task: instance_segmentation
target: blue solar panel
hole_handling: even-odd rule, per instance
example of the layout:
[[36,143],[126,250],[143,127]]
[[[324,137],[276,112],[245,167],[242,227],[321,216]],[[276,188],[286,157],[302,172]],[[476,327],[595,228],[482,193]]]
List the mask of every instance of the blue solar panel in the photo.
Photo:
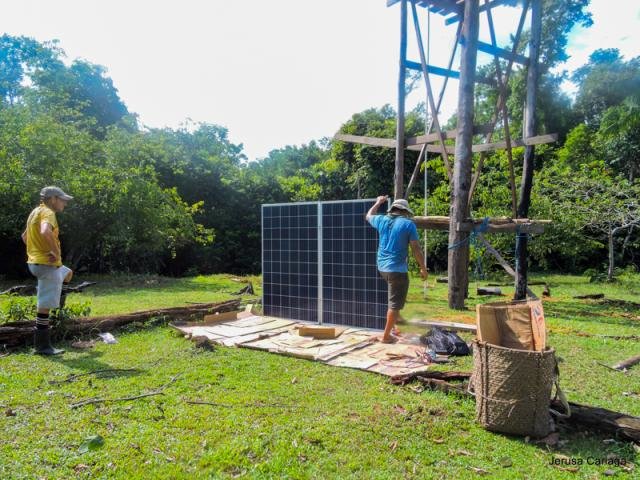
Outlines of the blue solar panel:
[[[377,272],[376,264],[377,232],[365,221],[365,214],[375,200],[357,200],[351,201],[275,204],[262,206],[263,272],[263,301],[264,313],[271,316],[322,323],[382,329],[385,323],[387,306],[387,285]],[[378,213],[385,213],[383,206]]]

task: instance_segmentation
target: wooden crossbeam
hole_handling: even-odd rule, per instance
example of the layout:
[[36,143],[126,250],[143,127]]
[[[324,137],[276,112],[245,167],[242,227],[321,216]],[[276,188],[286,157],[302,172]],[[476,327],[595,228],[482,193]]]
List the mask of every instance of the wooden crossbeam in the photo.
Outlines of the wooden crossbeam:
[[508,51],[504,49],[500,48],[484,42],[478,41],[478,50],[504,59],[518,63],[527,67],[529,59],[522,55]]
[[[432,133],[430,134],[417,136],[415,137],[410,137],[406,139],[405,144],[408,146],[417,145],[421,145],[427,143],[432,143],[438,141],[439,137],[437,133]],[[489,133],[492,129],[492,125],[482,125],[474,126],[474,135],[479,134],[483,135]],[[442,132],[446,140],[447,139],[455,139],[457,135],[457,128],[452,130],[444,131]]]
[[[487,233],[511,233],[516,232],[538,234],[543,233],[545,226],[551,224],[551,220],[514,219],[506,217],[489,218]],[[428,230],[448,231],[450,226],[450,217],[446,216],[416,216],[411,218],[417,228]],[[467,219],[466,221],[457,223],[456,227],[458,231],[470,232],[482,224],[484,220],[478,219]]]
[[[519,0],[495,0],[490,2],[488,6],[490,8],[496,7],[501,5],[516,6],[518,1]],[[445,25],[449,25],[458,22],[462,20],[463,16],[459,14],[445,19]],[[481,5],[479,8],[479,12],[483,12],[487,9],[487,5]],[[400,1],[396,0],[394,1]]]
[[[395,148],[396,144],[395,140],[391,139],[343,134],[335,134],[334,140],[366,145],[390,148]],[[558,138],[558,134],[548,134],[521,139],[511,140],[511,147],[518,147],[545,144],[556,142]],[[471,150],[475,153],[492,151],[505,149],[508,146],[506,141],[473,145]],[[427,152],[439,153],[442,151],[440,146],[428,144],[426,148]],[[423,145],[416,143],[411,145],[406,145],[406,150],[420,151]],[[446,148],[448,154],[455,154],[455,146],[447,144]],[[446,131],[447,138],[454,138],[448,134],[455,131]],[[430,137],[432,134],[420,137]]]
[[[427,69],[428,73],[440,76],[451,78],[459,79],[460,73],[457,71],[443,68],[431,65],[427,65]],[[496,86],[496,80],[482,76],[476,76],[476,82],[479,83],[494,87]],[[409,60],[408,59],[405,63],[406,68],[417,71],[421,71],[422,69],[421,63]]]

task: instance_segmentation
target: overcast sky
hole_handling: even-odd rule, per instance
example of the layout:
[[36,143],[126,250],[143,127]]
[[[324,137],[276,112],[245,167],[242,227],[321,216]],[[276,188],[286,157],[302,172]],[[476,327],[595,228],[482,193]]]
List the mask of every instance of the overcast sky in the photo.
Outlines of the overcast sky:
[[[0,11],[0,32],[33,37],[40,41],[58,39],[69,60],[80,58],[105,66],[125,104],[149,127],[177,127],[187,119],[227,126],[231,142],[244,144],[244,152],[250,160],[266,156],[270,150],[332,135],[355,112],[389,103],[395,107],[399,42],[399,6],[386,7],[386,0],[237,0],[5,0]],[[595,26],[574,32],[569,48],[572,59],[563,67],[570,71],[583,64],[594,49],[618,47],[626,58],[640,55],[640,2],[636,0],[591,0]],[[444,27],[442,16],[431,16],[431,64],[445,66],[456,28]],[[517,9],[501,8],[495,15],[498,43],[503,45],[517,23]],[[446,119],[454,110],[457,82],[450,83],[442,117]],[[415,45],[415,33],[409,25],[409,58],[418,61]],[[425,98],[420,88],[410,96],[409,107]],[[425,38],[427,17],[421,10]],[[490,41],[485,28],[480,39]],[[439,80],[434,78],[434,89],[439,88]]]

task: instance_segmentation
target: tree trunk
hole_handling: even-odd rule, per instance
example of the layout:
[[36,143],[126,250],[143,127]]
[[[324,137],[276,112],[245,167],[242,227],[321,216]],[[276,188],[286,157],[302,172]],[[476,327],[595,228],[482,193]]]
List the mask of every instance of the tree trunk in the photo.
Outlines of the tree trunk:
[[614,268],[614,232],[610,229],[608,233],[608,260],[609,260],[608,264],[607,281],[611,282],[613,280]]
[[450,211],[448,263],[448,303],[450,308],[463,310],[468,286],[469,248],[468,240],[469,232],[459,231],[458,225],[466,220],[468,210],[471,179],[474,107],[474,91],[479,21],[479,9],[478,0],[465,0],[464,13],[461,42],[462,46],[461,52],[458,109],[458,119]]

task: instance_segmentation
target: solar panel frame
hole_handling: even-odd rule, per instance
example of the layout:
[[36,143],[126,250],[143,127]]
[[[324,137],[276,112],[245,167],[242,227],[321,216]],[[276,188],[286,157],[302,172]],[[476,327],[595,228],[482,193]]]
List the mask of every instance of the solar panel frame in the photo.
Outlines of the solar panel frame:
[[[262,205],[262,230],[263,306],[265,315],[323,323],[382,329],[386,320],[387,300],[387,284],[379,275],[376,268],[377,232],[365,219],[365,215],[376,199],[266,204]],[[304,241],[316,243],[316,249],[300,251],[300,247],[308,248],[309,244],[292,244],[290,237],[299,238],[301,228],[306,229]],[[303,292],[298,289],[303,269],[309,270]],[[308,216],[304,226],[290,218]],[[389,205],[382,205],[379,213],[384,213]],[[316,228],[315,235],[310,225],[315,220]],[[308,253],[302,258],[294,251]],[[316,269],[311,266],[316,261]]]

